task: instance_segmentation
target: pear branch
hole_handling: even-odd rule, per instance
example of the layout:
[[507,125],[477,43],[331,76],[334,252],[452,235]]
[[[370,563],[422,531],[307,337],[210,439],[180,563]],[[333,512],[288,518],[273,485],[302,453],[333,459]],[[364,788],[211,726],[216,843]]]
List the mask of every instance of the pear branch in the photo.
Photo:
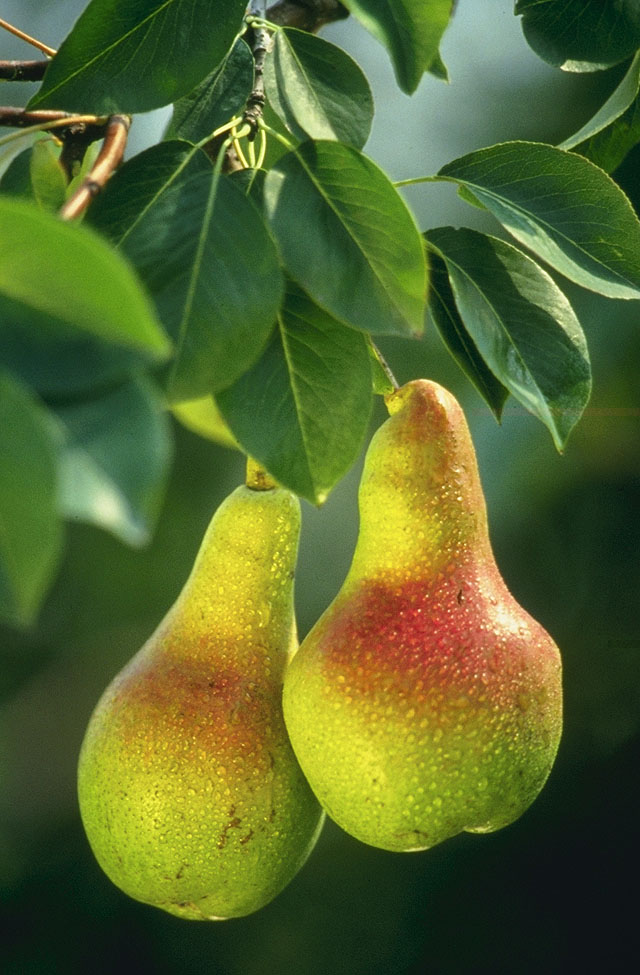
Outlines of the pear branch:
[[38,81],[42,80],[47,67],[50,62],[47,60],[0,60],[0,80],[13,81]]
[[129,116],[121,115],[113,115],[107,120],[103,144],[101,149],[90,172],[75,192],[66,202],[59,212],[60,217],[65,220],[70,220],[76,218],[84,212],[92,201],[104,187],[122,160],[127,141],[131,120]]
[[44,110],[28,111],[21,107],[0,107],[0,126],[4,126],[16,128],[26,128],[39,125],[48,125],[49,123],[74,124],[74,120],[79,117],[75,114],[57,110]]
[[314,33],[326,24],[349,16],[349,11],[337,0],[280,0],[267,9],[266,20],[279,26],[288,26]]
[[0,17],[0,27],[17,37],[38,49],[51,58],[58,52],[52,48],[4,20]]
[[243,121],[249,124],[252,130],[248,137],[250,141],[254,140],[258,130],[258,121],[262,115],[265,103],[264,72],[265,59],[269,49],[270,39],[268,31],[263,28],[255,28],[254,33],[254,41],[252,47],[254,62],[254,85],[246,104]]

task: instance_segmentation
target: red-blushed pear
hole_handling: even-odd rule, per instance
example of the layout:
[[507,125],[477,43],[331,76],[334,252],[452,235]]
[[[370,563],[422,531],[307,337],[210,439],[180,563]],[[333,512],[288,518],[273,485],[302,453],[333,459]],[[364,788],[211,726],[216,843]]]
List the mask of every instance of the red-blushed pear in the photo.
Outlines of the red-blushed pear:
[[549,774],[558,747],[562,718],[560,653],[550,636],[511,596],[497,568],[489,542],[486,511],[473,445],[463,412],[452,394],[433,382],[418,379],[388,396],[389,419],[376,432],[368,449],[359,493],[360,531],[352,565],[338,596],[306,637],[290,665],[285,679],[284,714],[293,747],[311,786],[330,816],[345,830],[366,843],[393,851],[425,849],[462,831],[493,831],[515,820],[537,796]]
[[289,655],[297,645],[293,608],[293,575],[297,553],[300,518],[298,499],[254,473],[251,487],[238,487],[217,510],[205,536],[192,571],[179,598],[147,643],[108,687],[91,718],[81,750],[78,785],[82,819],[95,856],[110,879],[132,897],[188,919],[219,919],[245,915],[260,908],[278,894],[302,866],[319,834],[323,813],[303,776],[288,741],[281,710],[283,674]]

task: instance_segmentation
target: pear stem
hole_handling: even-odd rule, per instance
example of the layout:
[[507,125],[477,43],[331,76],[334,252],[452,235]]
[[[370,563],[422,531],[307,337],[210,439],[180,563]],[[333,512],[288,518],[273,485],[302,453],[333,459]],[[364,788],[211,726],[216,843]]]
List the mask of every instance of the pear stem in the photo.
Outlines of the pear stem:
[[252,490],[261,491],[271,490],[276,487],[276,483],[260,464],[248,455],[247,459],[246,476],[245,482],[247,487]]

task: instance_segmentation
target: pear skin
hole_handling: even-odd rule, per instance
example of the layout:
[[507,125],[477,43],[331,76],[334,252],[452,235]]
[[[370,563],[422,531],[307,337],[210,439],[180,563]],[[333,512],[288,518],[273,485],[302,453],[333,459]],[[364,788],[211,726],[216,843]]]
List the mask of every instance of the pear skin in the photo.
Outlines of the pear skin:
[[486,510],[472,441],[462,409],[451,394],[432,381],[416,380],[395,391],[387,400],[390,416],[374,435],[367,453],[359,494],[360,532],[351,567],[338,596],[309,633],[287,670],[284,693],[285,719],[294,750],[313,789],[328,813],[343,829],[368,844],[395,851],[424,850],[462,831],[493,831],[514,821],[534,800],[549,775],[559,743],[562,721],[561,663],[558,649],[549,635],[512,597],[499,572],[490,547]]
[[182,593],[150,639],[108,687],[92,715],[81,750],[78,777],[79,802],[84,826],[96,858],[110,879],[131,897],[187,919],[220,919],[250,914],[274,898],[301,868],[319,835],[323,814],[304,778],[289,744],[282,716],[281,699],[284,669],[297,644],[293,608],[293,579],[300,524],[299,502],[284,489],[255,490],[243,486],[234,491],[215,513]]

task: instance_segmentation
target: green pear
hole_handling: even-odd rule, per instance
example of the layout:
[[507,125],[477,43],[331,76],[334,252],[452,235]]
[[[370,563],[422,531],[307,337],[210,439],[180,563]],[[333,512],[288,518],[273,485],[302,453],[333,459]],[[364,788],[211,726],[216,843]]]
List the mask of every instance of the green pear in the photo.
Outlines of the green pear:
[[330,816],[350,834],[374,846],[397,851],[425,849],[462,831],[493,831],[515,820],[533,801],[549,775],[562,731],[561,657],[550,635],[513,599],[500,575],[490,547],[486,511],[474,450],[463,412],[452,394],[433,382],[418,379],[388,396],[389,418],[374,435],[368,450],[359,494],[360,532],[352,564],[339,594],[307,636],[287,670],[283,712],[293,747],[311,786]]
[[300,869],[317,839],[324,815],[303,776],[289,744],[282,716],[281,697],[284,669],[297,644],[293,608],[293,580],[300,524],[299,502],[290,492],[273,486],[262,491],[243,486],[234,491],[215,513],[182,593],[150,639],[108,687],[91,718],[81,750],[78,777],[80,809],[87,835],[99,864],[115,884],[132,897],[188,919],[222,919],[252,913],[275,897]]

